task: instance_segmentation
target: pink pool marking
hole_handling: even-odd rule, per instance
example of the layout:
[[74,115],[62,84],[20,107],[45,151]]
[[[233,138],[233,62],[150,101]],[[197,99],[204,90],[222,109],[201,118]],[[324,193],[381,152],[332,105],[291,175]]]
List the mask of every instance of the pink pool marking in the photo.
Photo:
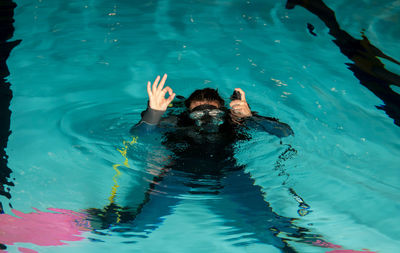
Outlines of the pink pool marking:
[[[90,225],[85,215],[81,213],[63,209],[49,208],[48,210],[55,212],[43,212],[33,208],[37,212],[25,213],[15,210],[11,210],[17,217],[7,214],[0,214],[0,243],[7,245],[13,245],[16,243],[30,243],[42,246],[51,246],[66,245],[68,241],[77,241],[85,239],[80,235],[85,231],[89,231]],[[32,253],[37,251],[26,248],[19,247],[19,251],[23,253]]]
[[22,253],[39,253],[36,251],[31,249],[20,247],[17,249]]
[[350,250],[335,250],[331,251],[327,251],[326,253],[378,253],[374,251],[366,251],[362,250],[364,251]]
[[312,244],[319,247],[335,249],[336,250],[326,251],[326,253],[376,253],[378,252],[369,251],[365,249],[364,249],[361,251],[353,250],[339,249],[343,247],[342,246],[333,244],[325,241],[318,239],[314,241],[313,240]]
[[322,240],[317,239],[319,240],[317,240],[312,242],[313,245],[321,247],[330,248],[342,248],[342,246],[333,244]]
[[[6,214],[0,214],[0,242],[6,245],[13,245],[16,243],[30,243],[42,246],[50,246],[67,245],[66,241],[79,241],[85,239],[80,235],[85,231],[90,231],[90,224],[85,214],[69,210],[64,209],[48,208],[48,210],[55,212],[53,213],[40,211],[36,208],[32,208],[37,212],[25,213],[15,210],[11,210],[17,217]],[[328,251],[325,253],[377,253],[366,249],[361,251],[354,250],[338,249],[343,247],[321,240],[312,241],[313,245],[326,248],[337,248],[334,250]],[[22,253],[37,253],[37,251],[28,248],[18,247],[18,250]],[[1,253],[8,251],[0,250]]]
[[[21,253],[40,253],[36,251],[31,249],[20,247],[18,247],[18,251]],[[7,251],[1,250],[0,249],[0,253],[8,253]]]

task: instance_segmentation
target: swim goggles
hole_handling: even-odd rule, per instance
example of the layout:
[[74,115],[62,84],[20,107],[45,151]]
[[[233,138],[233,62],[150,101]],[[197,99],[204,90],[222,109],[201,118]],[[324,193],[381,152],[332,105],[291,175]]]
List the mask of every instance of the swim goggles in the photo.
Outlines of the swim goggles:
[[195,107],[195,108],[192,109],[192,111],[189,115],[190,118],[194,120],[200,120],[205,119],[209,117],[212,118],[216,118],[221,119],[224,117],[225,113],[225,111],[219,109],[215,106],[206,104]]

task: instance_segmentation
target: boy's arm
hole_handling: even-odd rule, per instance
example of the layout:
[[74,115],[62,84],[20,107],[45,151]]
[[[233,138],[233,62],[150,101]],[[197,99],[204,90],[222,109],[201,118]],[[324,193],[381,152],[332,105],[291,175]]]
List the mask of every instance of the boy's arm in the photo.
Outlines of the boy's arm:
[[130,129],[130,133],[135,135],[140,133],[153,131],[159,123],[165,111],[157,110],[151,109],[153,108],[148,107],[146,110],[141,113],[141,120],[135,125]]
[[251,112],[250,108],[246,100],[244,91],[240,88],[236,88],[235,91],[241,94],[234,97],[230,104],[231,110],[230,109],[231,118],[233,122],[238,124],[242,124],[252,129],[263,131],[265,131],[280,138],[295,134],[289,125],[285,123],[279,122],[279,120],[274,118],[266,117],[258,115],[254,112]]
[[252,129],[268,132],[268,133],[276,136],[280,138],[286,137],[294,134],[293,130],[291,128],[288,124],[281,122],[278,119],[269,117],[261,116],[254,113],[253,112],[253,116],[246,118],[244,122],[244,125]]

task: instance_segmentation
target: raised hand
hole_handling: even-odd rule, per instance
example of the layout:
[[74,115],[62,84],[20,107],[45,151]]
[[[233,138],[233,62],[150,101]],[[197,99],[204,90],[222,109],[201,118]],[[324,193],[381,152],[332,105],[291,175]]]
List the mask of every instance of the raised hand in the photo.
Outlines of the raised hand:
[[[157,76],[157,77],[152,85],[150,81],[148,81],[147,86],[147,90],[149,97],[149,105],[151,109],[156,110],[165,111],[170,103],[174,98],[176,94],[175,93],[174,94],[172,89],[168,86],[164,88],[164,84],[165,84],[167,77],[167,73],[166,75],[165,73],[160,82],[160,76]],[[169,93],[169,97],[167,98],[165,97],[167,92]]]
[[243,118],[252,116],[251,110],[250,109],[246,101],[245,94],[245,93],[242,89],[238,88],[235,88],[235,91],[238,91],[241,95],[241,99],[239,100],[234,100],[230,103],[231,111],[231,115],[238,118]]

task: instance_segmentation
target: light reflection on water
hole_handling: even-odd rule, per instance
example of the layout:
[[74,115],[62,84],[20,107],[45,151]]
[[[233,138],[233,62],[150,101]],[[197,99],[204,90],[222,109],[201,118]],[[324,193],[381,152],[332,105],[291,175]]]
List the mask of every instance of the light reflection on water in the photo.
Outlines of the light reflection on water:
[[[162,1],[133,3],[124,1],[82,2],[49,1],[27,2],[20,1],[16,13],[16,38],[23,38],[22,44],[14,49],[9,61],[14,97],[12,101],[12,134],[8,145],[9,165],[14,172],[16,186],[11,189],[13,208],[28,213],[34,206],[43,211],[50,207],[79,211],[89,215],[92,232],[85,232],[83,241],[69,243],[84,252],[92,251],[101,252],[109,249],[159,251],[193,250],[194,244],[198,251],[242,252],[245,247],[251,252],[273,252],[281,239],[297,240],[292,229],[321,238],[349,249],[369,248],[381,252],[393,252],[400,247],[396,240],[398,219],[396,215],[399,196],[397,165],[399,160],[398,129],[387,115],[374,107],[382,102],[362,86],[345,65],[348,60],[340,54],[320,20],[299,8],[289,11],[284,9],[284,3],[243,1],[200,3]],[[283,145],[276,138],[260,133],[254,135],[251,141],[238,143],[234,150],[237,166],[246,166],[240,173],[225,171],[218,175],[204,173],[199,175],[181,165],[177,171],[169,162],[176,158],[164,147],[139,139],[131,145],[130,127],[137,122],[146,104],[145,82],[161,72],[169,73],[169,83],[178,94],[187,95],[194,89],[207,86],[216,87],[227,97],[236,86],[243,88],[253,109],[267,116],[276,116],[293,127],[295,136],[283,140]],[[344,27],[356,37],[364,23],[371,22],[366,34],[395,57],[396,25],[386,26],[387,32],[382,32],[382,26],[392,19],[362,18],[349,9],[346,1],[331,3]],[[330,250],[305,243],[288,242],[300,252],[324,252]],[[298,216],[299,204],[296,195],[310,205],[312,212],[304,217]],[[397,16],[396,7],[387,2],[379,13],[387,17]],[[306,22],[314,23],[318,36],[314,38],[306,32]],[[289,145],[296,151],[286,160],[279,159]],[[36,248],[39,252],[71,250],[67,247]],[[161,180],[158,176],[160,172],[171,176]],[[365,14],[376,11],[366,7]],[[119,152],[126,148],[126,157]]]

